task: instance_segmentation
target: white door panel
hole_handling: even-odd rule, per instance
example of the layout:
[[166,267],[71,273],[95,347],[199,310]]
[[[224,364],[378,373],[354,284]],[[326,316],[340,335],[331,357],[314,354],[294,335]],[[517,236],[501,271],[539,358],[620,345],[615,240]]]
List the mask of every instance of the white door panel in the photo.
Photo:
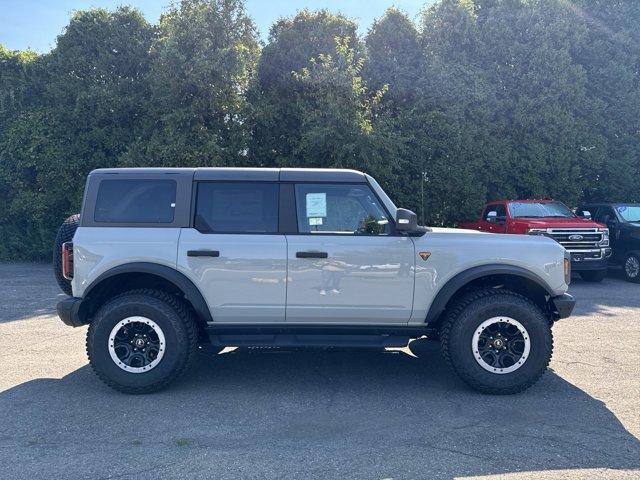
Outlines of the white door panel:
[[[203,234],[194,229],[183,229],[180,239],[178,254],[178,269],[189,277],[200,289],[209,307],[214,323],[238,323],[285,322],[285,312],[287,252],[285,235],[270,235],[248,234]],[[218,251],[220,256],[188,256],[188,251],[208,251]]]
[[[287,235],[289,263],[286,317],[287,323],[354,323],[363,322],[394,323],[407,323],[412,311],[414,284],[414,245],[410,237],[390,236],[365,236],[317,235]],[[326,258],[298,258],[299,252],[326,253]]]

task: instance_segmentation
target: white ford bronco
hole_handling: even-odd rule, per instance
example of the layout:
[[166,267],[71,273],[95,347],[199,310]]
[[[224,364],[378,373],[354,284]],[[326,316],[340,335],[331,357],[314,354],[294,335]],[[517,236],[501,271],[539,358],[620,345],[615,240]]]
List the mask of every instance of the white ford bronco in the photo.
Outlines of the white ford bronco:
[[414,212],[397,208],[373,178],[359,171],[308,169],[168,168],[164,169],[98,169],[88,175],[81,214],[66,221],[58,234],[54,259],[60,285],[71,296],[56,305],[61,320],[70,326],[88,325],[87,354],[94,371],[109,386],[128,393],[150,393],[166,386],[187,368],[199,344],[207,342],[216,349],[233,346],[403,347],[412,339],[423,337],[438,339],[446,360],[465,383],[483,392],[509,395],[531,386],[546,370],[552,354],[552,323],[571,314],[575,302],[567,292],[570,276],[570,259],[561,244],[541,236],[495,235],[463,230],[419,227]]

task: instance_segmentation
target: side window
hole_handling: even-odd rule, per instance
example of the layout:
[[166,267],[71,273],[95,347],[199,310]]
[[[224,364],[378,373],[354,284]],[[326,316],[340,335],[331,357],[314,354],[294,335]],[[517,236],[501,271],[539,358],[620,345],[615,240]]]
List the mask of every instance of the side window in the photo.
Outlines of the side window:
[[352,184],[299,184],[295,186],[298,229],[300,233],[329,233],[359,235],[390,235],[391,227],[388,216],[368,185]]
[[594,219],[596,222],[605,223],[612,219],[616,217],[611,207],[600,207],[595,214]]
[[278,203],[279,187],[276,183],[203,182],[198,184],[196,205],[195,226],[199,231],[207,233],[278,233]]
[[483,220],[494,223],[504,223],[506,220],[506,207],[502,204],[495,204],[487,206],[483,214]]
[[584,213],[582,212],[588,211],[592,216],[595,212],[595,211],[587,206],[583,205],[579,205],[575,210],[575,212],[576,216],[580,217],[584,217]]
[[174,218],[177,185],[175,180],[148,180],[128,179],[126,180],[102,180],[99,186],[94,214],[94,222],[117,223],[171,223]]

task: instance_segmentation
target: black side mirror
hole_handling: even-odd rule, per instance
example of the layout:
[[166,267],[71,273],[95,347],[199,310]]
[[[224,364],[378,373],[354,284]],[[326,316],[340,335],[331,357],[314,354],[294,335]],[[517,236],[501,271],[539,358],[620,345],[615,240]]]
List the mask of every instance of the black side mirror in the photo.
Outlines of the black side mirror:
[[417,223],[417,215],[413,212],[407,209],[399,208],[397,210],[395,222],[397,231],[405,232],[409,232],[416,231],[418,226]]

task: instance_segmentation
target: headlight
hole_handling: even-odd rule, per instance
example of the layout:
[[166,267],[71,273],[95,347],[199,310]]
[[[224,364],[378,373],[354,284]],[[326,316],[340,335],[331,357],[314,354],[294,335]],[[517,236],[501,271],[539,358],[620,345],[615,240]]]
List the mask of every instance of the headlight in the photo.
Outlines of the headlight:
[[544,235],[548,232],[547,231],[546,229],[533,228],[527,230],[527,233],[531,235]]
[[609,232],[608,228],[602,228],[598,230],[602,233],[602,239],[600,243],[600,246],[604,247],[608,247],[610,243],[609,240]]
[[565,257],[564,260],[564,272],[565,282],[568,286],[569,285],[571,281],[571,260]]

